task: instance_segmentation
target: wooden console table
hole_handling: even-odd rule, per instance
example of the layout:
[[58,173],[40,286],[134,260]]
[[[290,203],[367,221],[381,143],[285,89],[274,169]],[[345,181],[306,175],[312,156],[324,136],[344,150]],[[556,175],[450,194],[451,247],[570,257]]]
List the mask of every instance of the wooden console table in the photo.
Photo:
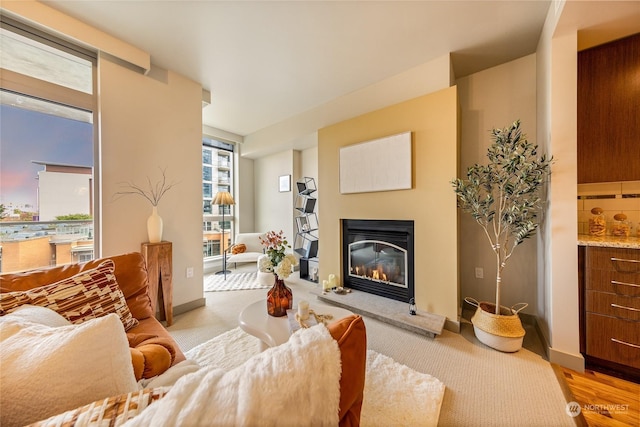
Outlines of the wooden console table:
[[148,272],[149,291],[153,313],[157,313],[159,308],[159,320],[166,320],[167,327],[171,325],[173,321],[172,292],[172,243],[167,241],[163,241],[159,243],[143,243],[141,249],[142,254],[145,260]]

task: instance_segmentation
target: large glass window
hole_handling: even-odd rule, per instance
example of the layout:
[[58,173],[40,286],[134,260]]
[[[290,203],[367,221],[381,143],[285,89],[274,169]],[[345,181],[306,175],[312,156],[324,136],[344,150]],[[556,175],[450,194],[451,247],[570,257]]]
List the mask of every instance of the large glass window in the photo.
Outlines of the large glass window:
[[94,259],[94,118],[93,111],[95,103],[94,93],[95,55],[12,21],[3,16],[0,28],[1,51],[0,96],[0,272],[9,272]]
[[234,205],[213,205],[212,203],[219,191],[228,192],[233,195],[233,165],[234,145],[208,137],[203,137],[202,152],[203,165],[202,170],[203,184],[203,258],[219,257],[224,250],[228,248],[234,234]]

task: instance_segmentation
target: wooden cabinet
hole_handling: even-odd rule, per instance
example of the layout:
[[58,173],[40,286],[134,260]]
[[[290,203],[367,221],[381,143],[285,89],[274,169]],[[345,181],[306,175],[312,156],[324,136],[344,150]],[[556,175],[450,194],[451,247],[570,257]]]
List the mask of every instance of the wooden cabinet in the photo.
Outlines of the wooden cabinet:
[[159,243],[143,243],[141,247],[141,251],[146,263],[148,273],[149,287],[149,292],[153,311],[158,314],[159,320],[166,320],[167,327],[171,325],[173,321],[172,292],[172,243],[164,241]]
[[640,132],[640,98],[638,94],[638,69],[640,69],[640,33],[632,36],[579,52],[578,56],[577,133],[578,138],[577,161],[578,183],[632,181],[640,179],[640,145],[637,140]]
[[640,249],[628,249],[601,247],[587,247],[584,251],[584,267],[581,315],[582,334],[581,339],[581,350],[585,355],[588,364],[592,363],[617,371],[634,378],[640,378]]

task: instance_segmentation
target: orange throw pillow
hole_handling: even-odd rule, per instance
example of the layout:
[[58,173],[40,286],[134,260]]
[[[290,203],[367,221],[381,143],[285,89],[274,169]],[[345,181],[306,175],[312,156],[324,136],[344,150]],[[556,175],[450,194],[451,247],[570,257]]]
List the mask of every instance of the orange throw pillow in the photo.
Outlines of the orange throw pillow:
[[350,315],[328,326],[328,329],[332,336],[338,343],[341,352],[342,374],[340,381],[340,401],[339,426],[344,427],[359,426],[363,397],[366,368],[366,359],[367,345],[365,324],[361,316]]
[[247,249],[245,244],[240,243],[233,246],[232,245],[231,253],[235,255],[236,254],[238,254],[246,252],[246,248]]

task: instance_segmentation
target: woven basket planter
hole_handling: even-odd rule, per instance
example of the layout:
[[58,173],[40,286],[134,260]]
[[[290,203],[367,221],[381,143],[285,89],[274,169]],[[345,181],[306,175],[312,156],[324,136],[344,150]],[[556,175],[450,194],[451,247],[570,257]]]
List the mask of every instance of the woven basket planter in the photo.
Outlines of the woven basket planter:
[[475,334],[479,341],[488,346],[497,350],[505,352],[516,352],[521,348],[525,333],[518,312],[527,307],[526,303],[517,304],[510,308],[501,306],[499,315],[495,314],[495,304],[484,302],[479,302],[472,298],[466,297],[465,301],[472,305],[477,307],[475,314],[471,319],[474,329]]

